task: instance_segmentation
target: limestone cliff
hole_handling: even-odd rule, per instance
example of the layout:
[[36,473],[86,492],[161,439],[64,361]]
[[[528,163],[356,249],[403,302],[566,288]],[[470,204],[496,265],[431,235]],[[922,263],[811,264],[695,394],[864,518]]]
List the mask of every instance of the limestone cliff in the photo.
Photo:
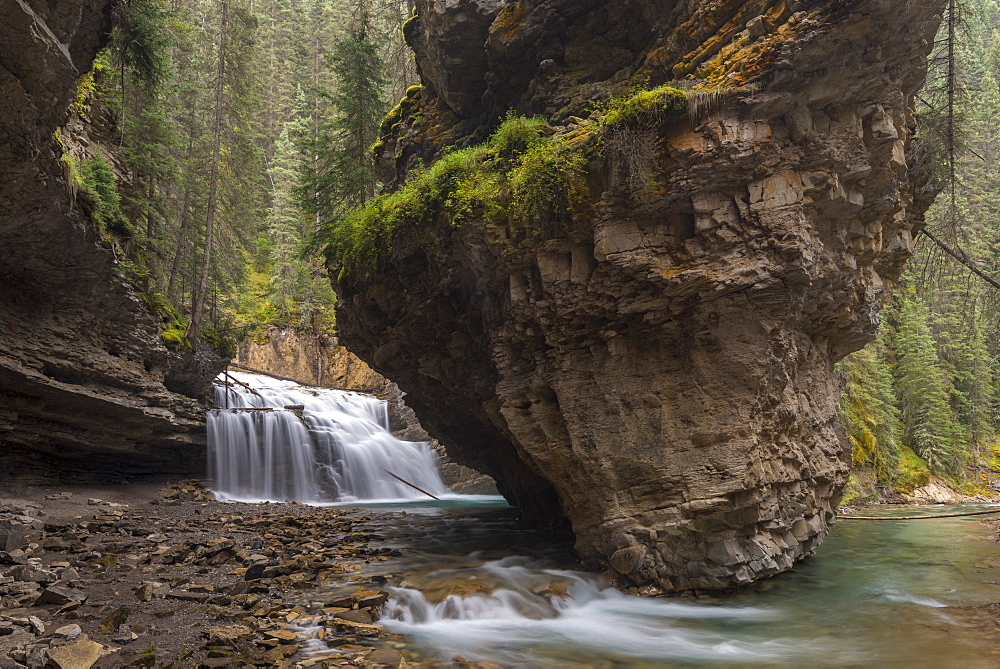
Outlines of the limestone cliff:
[[143,300],[116,275],[116,258],[69,189],[53,132],[66,123],[78,76],[88,71],[110,25],[111,0],[13,0],[0,6],[0,231],[0,461],[4,476],[17,474],[15,456],[50,463],[54,475],[71,464],[99,472],[194,472],[203,470],[204,408],[196,398],[208,391],[208,383],[225,362],[213,351],[177,353],[166,349],[160,336],[160,325]]
[[912,111],[943,3],[884,0],[702,0],[668,3],[651,0],[421,0],[407,30],[424,84],[384,123],[385,136],[377,147],[382,177],[396,187],[448,148],[485,140],[507,111],[545,115],[556,138],[592,143],[602,120],[601,99],[680,80],[689,113],[656,122],[654,148],[634,152],[607,150],[587,153],[585,201],[576,203],[566,235],[511,221],[449,219],[447,202],[414,240],[387,242],[373,275],[348,277],[338,286],[341,342],[404,390],[423,423],[456,460],[494,476],[502,492],[538,525],[571,524],[579,554],[590,565],[610,566],[630,582],[676,590],[729,588],[780,572],[817,549],[833,521],[851,457],[835,415],[839,389],[832,363],[873,338],[880,308],[901,270],[932,194],[922,184]]

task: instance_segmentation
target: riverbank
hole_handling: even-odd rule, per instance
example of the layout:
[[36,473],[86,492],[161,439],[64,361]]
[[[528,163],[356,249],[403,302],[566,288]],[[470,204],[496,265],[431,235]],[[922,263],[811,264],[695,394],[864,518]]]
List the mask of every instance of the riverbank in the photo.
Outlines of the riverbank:
[[[310,507],[297,504],[246,504],[217,502],[193,482],[70,487],[0,486],[0,667],[64,667],[172,666],[179,667],[404,666],[403,654],[391,646],[403,644],[376,624],[386,596],[378,590],[392,575],[392,561],[400,551],[378,546],[379,536],[369,531],[375,514],[355,509]],[[328,652],[302,655],[305,645],[295,630],[321,624]],[[313,602],[308,595],[319,588],[327,595]],[[329,592],[344,593],[331,600]]]
[[[613,659],[654,667],[661,661],[730,663],[760,655],[776,662],[808,661],[827,644],[832,657],[883,660],[898,651],[899,629],[870,622],[851,632],[850,644],[827,638],[827,625],[808,627],[810,618],[851,613],[838,624],[848,629],[855,617],[907,616],[929,637],[928,645],[992,662],[1000,660],[997,630],[1000,569],[995,546],[1000,520],[965,519],[912,527],[886,524],[846,525],[803,567],[733,595],[690,599],[636,598],[600,589],[596,576],[570,571],[574,562],[567,548],[527,533],[499,510],[465,516],[420,512],[419,507],[370,509],[319,508],[293,504],[217,503],[195,483],[58,486],[0,484],[0,667],[338,667],[498,667],[505,660],[506,636],[518,639],[513,648],[539,647],[580,666],[607,666]],[[421,622],[398,611],[378,620],[390,586],[409,589],[433,608],[454,594],[453,606],[487,608],[463,621]],[[537,619],[504,608],[511,597],[548,610],[554,598],[566,597],[567,586],[579,588],[574,600]],[[929,574],[926,556],[943,546],[955,547],[939,574]],[[615,627],[614,638],[605,638],[589,627],[598,618]],[[715,652],[727,643],[742,649],[735,659]],[[875,573],[891,548],[893,572]],[[491,593],[500,598],[476,603],[473,596]],[[709,622],[720,616],[733,618],[721,628]],[[964,529],[986,523],[993,534]],[[786,620],[776,639],[772,621]],[[407,637],[388,633],[385,628],[411,631]],[[665,643],[662,634],[689,645]],[[454,625],[471,627],[459,635]],[[553,641],[566,637],[567,649]],[[454,661],[457,655],[479,661]]]

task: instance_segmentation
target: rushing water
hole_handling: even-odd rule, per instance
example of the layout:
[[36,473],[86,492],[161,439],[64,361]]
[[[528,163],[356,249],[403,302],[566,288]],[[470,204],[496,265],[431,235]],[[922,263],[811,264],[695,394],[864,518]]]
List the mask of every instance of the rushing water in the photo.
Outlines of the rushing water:
[[426,443],[400,441],[388,431],[387,403],[365,394],[303,386],[258,375],[229,372],[233,383],[216,386],[216,403],[223,408],[208,412],[209,472],[214,481],[213,490],[220,499],[239,501],[296,501],[313,505],[362,501],[428,499],[427,495],[398,480],[397,476],[438,497],[449,495],[437,470],[436,455]]
[[[311,609],[367,581],[386,586],[392,597],[381,612],[385,629],[408,637],[407,646],[428,658],[447,661],[456,656],[514,667],[810,666],[951,667],[1000,667],[1000,642],[993,638],[997,620],[973,606],[1000,601],[1000,555],[987,527],[976,517],[909,521],[839,521],[818,554],[790,571],[737,594],[703,598],[638,598],[607,587],[600,576],[576,570],[568,544],[522,528],[501,498],[451,495],[441,482],[433,452],[424,444],[399,441],[388,432],[385,403],[357,393],[311,388],[248,374],[231,374],[239,383],[216,389],[220,409],[209,413],[210,464],[219,497],[243,501],[297,501],[314,504],[382,501],[370,528],[406,558],[364,565],[356,580],[309,593]],[[300,629],[310,653],[330,653],[317,628]],[[437,496],[437,503],[393,477],[390,472]],[[380,566],[391,564],[396,573],[379,573]],[[913,508],[885,512],[906,515]]]
[[[403,634],[427,657],[447,660],[455,656],[516,667],[579,667],[750,666],[994,667],[1000,665],[997,643],[983,627],[984,614],[965,607],[1000,601],[1000,554],[988,528],[975,518],[910,521],[839,521],[818,554],[788,572],[741,593],[707,598],[640,598],[606,587],[599,576],[574,570],[567,545],[519,528],[511,513],[483,499],[479,509],[408,507],[405,523],[380,527],[378,531],[407,556],[405,572],[388,576],[392,598],[383,610],[381,623],[391,632]],[[909,513],[934,513],[927,507]]]

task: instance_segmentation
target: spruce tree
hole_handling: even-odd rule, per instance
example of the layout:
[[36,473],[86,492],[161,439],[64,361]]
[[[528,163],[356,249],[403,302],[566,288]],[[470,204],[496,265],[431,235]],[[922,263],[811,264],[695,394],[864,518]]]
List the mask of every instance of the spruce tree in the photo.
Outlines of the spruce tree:
[[902,290],[896,299],[895,326],[890,338],[894,355],[893,374],[895,381],[895,393],[898,400],[903,427],[904,443],[926,461],[934,472],[946,475],[961,475],[968,451],[962,439],[962,431],[954,415],[951,400],[955,390],[946,375],[938,356],[929,321],[929,313],[925,302],[909,290]]
[[853,460],[855,466],[871,466],[879,483],[883,485],[891,484],[897,469],[899,456],[898,440],[901,428],[891,372],[884,358],[884,335],[864,348],[850,355],[837,365],[843,379],[844,389],[840,404],[840,416],[853,446]]
[[374,174],[370,149],[376,138],[380,122],[386,111],[384,88],[386,84],[383,64],[370,15],[363,7],[353,19],[345,34],[334,43],[329,63],[337,79],[337,89],[324,95],[334,112],[334,119],[322,127],[308,151],[316,157],[306,163],[301,191],[305,207],[317,217],[318,225],[329,224],[344,212],[359,206],[375,194],[377,180]]

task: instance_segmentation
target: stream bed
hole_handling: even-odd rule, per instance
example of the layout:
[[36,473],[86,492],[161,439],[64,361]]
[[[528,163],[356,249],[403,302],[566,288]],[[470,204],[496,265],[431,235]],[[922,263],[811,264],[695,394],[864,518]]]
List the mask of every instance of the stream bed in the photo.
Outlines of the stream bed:
[[[455,657],[510,666],[646,667],[703,665],[994,667],[1000,663],[1000,643],[995,639],[998,615],[978,606],[1000,601],[1000,548],[982,517],[905,521],[839,521],[818,553],[790,571],[739,593],[706,597],[638,598],[604,586],[601,576],[576,570],[569,546],[519,526],[514,512],[499,498],[465,497],[432,504],[372,505],[392,517],[373,528],[389,546],[401,549],[405,557],[394,561],[395,574],[380,574],[376,563],[361,576],[387,582],[392,597],[383,609],[381,623],[391,633],[406,635],[406,647],[426,657],[447,661]],[[889,507],[882,514],[917,515],[971,510],[969,506]],[[328,651],[318,640],[313,649]]]

